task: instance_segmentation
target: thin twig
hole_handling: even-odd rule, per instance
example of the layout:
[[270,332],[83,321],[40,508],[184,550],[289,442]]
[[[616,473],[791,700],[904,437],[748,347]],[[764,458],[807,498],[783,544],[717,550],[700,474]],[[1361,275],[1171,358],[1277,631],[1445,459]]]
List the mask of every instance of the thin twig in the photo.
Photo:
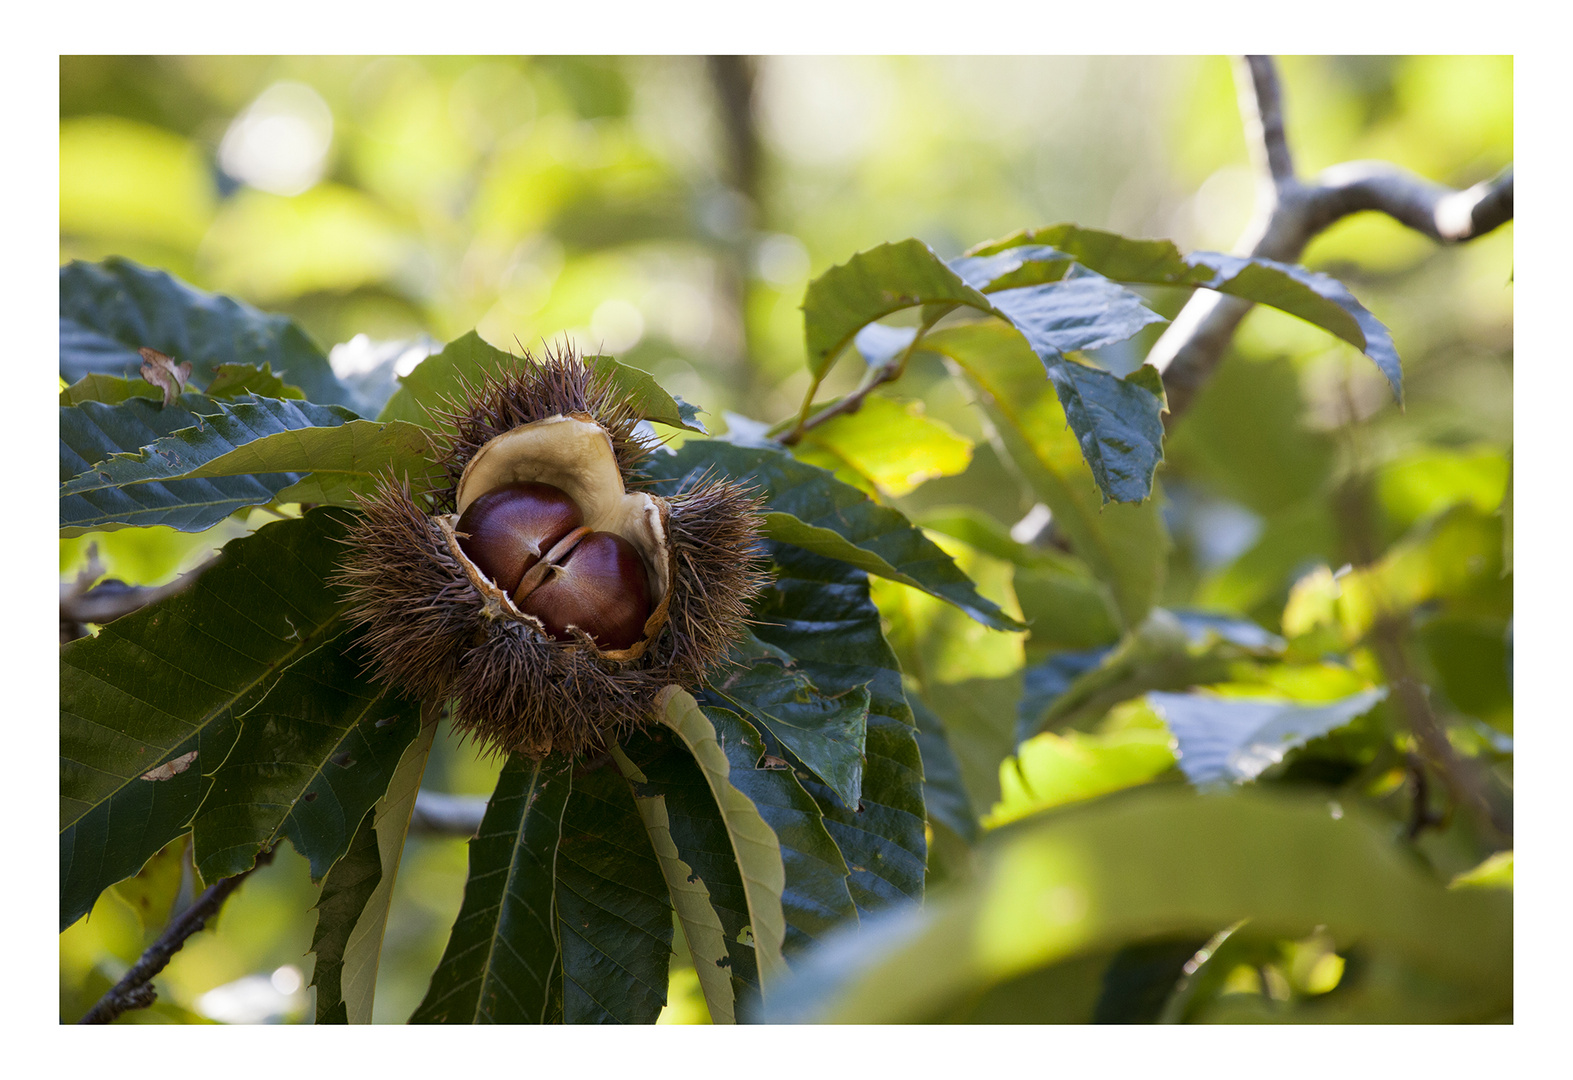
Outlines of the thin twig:
[[273,851],[269,850],[259,854],[252,868],[213,884],[184,912],[172,921],[120,981],[105,994],[80,1020],[78,1024],[108,1024],[125,1012],[153,1005],[157,995],[149,981],[162,971],[190,937],[205,927],[207,920],[215,916],[225,901],[248,876],[273,860]]
[[[96,575],[86,570],[75,582],[61,585],[59,606],[62,644],[85,635],[84,623],[103,624],[129,614],[183,590],[219,561],[221,555],[215,555],[169,583],[159,586],[132,586],[117,580],[106,580],[87,588]],[[90,557],[89,566],[97,560]]]
[[879,369],[876,375],[850,394],[830,406],[799,421],[792,430],[781,436],[780,441],[783,445],[794,445],[799,442],[805,433],[837,416],[854,413],[858,411],[869,394],[876,388],[899,377],[900,369],[893,363]]
[[[1476,761],[1459,755],[1449,740],[1430,703],[1427,689],[1419,680],[1409,659],[1405,641],[1407,628],[1404,621],[1391,615],[1382,615],[1373,628],[1371,644],[1394,695],[1395,704],[1405,724],[1414,735],[1421,758],[1437,773],[1454,805],[1474,812],[1496,839],[1511,847],[1513,827],[1509,810],[1493,796],[1486,777]],[[1430,811],[1421,806],[1422,822],[1429,823]],[[1425,800],[1423,785],[1416,797]]]
[[876,370],[853,392],[820,412],[808,415],[814,394],[821,382],[816,380],[809,392],[801,414],[790,431],[778,438],[781,443],[788,446],[795,445],[805,433],[835,417],[857,412],[870,393],[879,386],[900,378],[930,325],[926,323],[915,334],[913,338],[899,354]]
[[[1381,212],[1439,242],[1456,243],[1474,239],[1513,219],[1513,175],[1510,167],[1491,180],[1461,192],[1422,178],[1387,162],[1353,162],[1333,166],[1309,184],[1296,179],[1284,125],[1280,83],[1270,57],[1244,57],[1236,69],[1243,120],[1259,180],[1256,212],[1234,249],[1234,253],[1296,263],[1312,239],[1343,218],[1362,211]],[[1197,290],[1146,358],[1162,373],[1168,400],[1170,425],[1186,410],[1221,360],[1251,303],[1208,290]]]

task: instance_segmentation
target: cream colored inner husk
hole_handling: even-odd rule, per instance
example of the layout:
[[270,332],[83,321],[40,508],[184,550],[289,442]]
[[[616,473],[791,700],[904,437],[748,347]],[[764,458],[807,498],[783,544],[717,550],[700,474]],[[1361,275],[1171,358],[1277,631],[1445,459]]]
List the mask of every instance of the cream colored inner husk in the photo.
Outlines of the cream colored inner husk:
[[670,568],[665,531],[657,502],[645,492],[626,492],[610,439],[605,430],[585,414],[558,415],[512,429],[486,443],[468,463],[457,486],[456,501],[459,515],[477,498],[506,484],[523,481],[541,482],[560,488],[577,503],[584,515],[584,524],[593,530],[613,532],[628,540],[640,553],[651,581],[653,606],[660,604],[670,588]]

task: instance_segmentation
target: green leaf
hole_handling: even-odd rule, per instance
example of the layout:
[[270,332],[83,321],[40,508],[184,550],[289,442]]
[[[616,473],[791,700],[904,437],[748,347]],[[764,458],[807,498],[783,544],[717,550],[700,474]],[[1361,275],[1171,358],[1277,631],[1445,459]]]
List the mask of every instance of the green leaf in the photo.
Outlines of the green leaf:
[[919,698],[909,698],[917,729],[916,738],[920,750],[924,776],[923,789],[925,809],[929,822],[941,824],[969,843],[976,840],[979,832],[978,816],[962,778],[961,767],[949,740],[944,722],[939,715]]
[[87,401],[94,401],[106,404],[117,404],[133,397],[162,401],[162,390],[140,378],[132,379],[95,373],[90,373],[60,391],[59,406],[77,405]]
[[371,1024],[376,984],[384,936],[411,815],[431,751],[439,714],[435,709],[422,714],[420,731],[405,749],[387,789],[374,808],[372,821],[380,870],[377,881],[344,941],[339,978],[346,1023]]
[[561,960],[555,923],[556,853],[573,780],[571,762],[561,759],[534,762],[515,756],[504,767],[477,834],[469,843],[470,874],[462,906],[425,997],[410,1019],[410,1023],[542,1023],[562,1008]]
[[1026,673],[1029,694],[1021,702],[1016,737],[1019,742],[1050,728],[1085,728],[1103,717],[1112,706],[1153,690],[1175,690],[1225,680],[1234,662],[1283,652],[1284,641],[1243,620],[1173,613],[1156,607],[1140,627],[1127,635],[1117,648],[1054,657]]
[[968,251],[968,279],[980,288],[999,288],[1022,268],[1037,269],[1056,252],[1068,255],[1087,268],[1115,281],[1157,285],[1200,286],[1287,311],[1339,337],[1365,352],[1388,379],[1398,400],[1402,403],[1401,367],[1388,330],[1335,279],[1299,266],[1266,259],[1203,252],[1182,256],[1169,241],[1134,240],[1111,233],[1064,224],[1041,229],[1026,230]]
[[121,474],[150,479],[166,466],[178,475],[184,461],[203,460],[206,453],[220,454],[234,445],[230,438],[245,438],[253,424],[273,432],[348,419],[352,414],[338,408],[273,401],[227,405],[193,395],[185,395],[166,409],[147,399],[133,398],[113,406],[90,402],[60,410],[61,497],[60,524],[62,537],[129,526],[163,525],[189,532],[206,530],[236,510],[272,502],[278,492],[300,480],[299,474],[284,472],[252,473],[123,485],[116,478]]
[[966,283],[925,244],[913,238],[896,243],[887,243],[859,253],[810,282],[803,303],[809,371],[817,383],[823,379],[841,352],[862,328],[884,316],[903,309],[928,304],[950,305],[965,304],[986,312],[994,310],[987,297]]
[[[381,411],[378,420],[403,420],[429,427],[438,427],[437,412],[447,409],[450,402],[463,400],[466,384],[478,384],[485,375],[502,375],[519,369],[520,358],[489,345],[474,330],[446,345],[442,351],[423,360],[410,374],[401,377],[401,385]],[[703,433],[705,428],[697,423],[698,409],[671,397],[646,373],[619,363],[607,356],[587,356],[583,359],[597,374],[608,377],[618,392],[629,400],[639,418]]]
[[1178,742],[1179,765],[1191,783],[1201,786],[1252,780],[1269,767],[1281,761],[1285,753],[1346,724],[1369,711],[1387,696],[1386,687],[1376,687],[1336,701],[1309,706],[1292,701],[1230,698],[1200,693],[1148,693],[1149,704],[1161,715]]
[[1166,406],[1161,380],[1154,368],[1144,365],[1123,380],[1107,371],[1067,359],[1049,366],[1049,376],[1105,501],[1139,503],[1151,494],[1155,469],[1162,456],[1163,425],[1160,417]]
[[625,780],[604,767],[573,774],[573,762],[558,758],[538,763],[514,756],[505,766],[477,837],[471,842],[470,871],[463,905],[425,999],[411,1018],[411,1023],[652,1023],[665,1001],[668,963],[672,946],[672,911],[656,856],[645,840],[645,831]]
[[656,698],[656,717],[676,734],[700,766],[726,827],[747,903],[752,941],[764,1000],[768,1001],[773,984],[788,972],[782,954],[786,928],[782,906],[785,872],[779,839],[751,800],[730,781],[731,763],[717,740],[716,726],[689,694],[671,686]]
[[712,1024],[735,1024],[735,991],[727,968],[731,966],[727,934],[705,882],[691,865],[684,861],[673,836],[666,796],[651,791],[649,778],[637,767],[622,748],[614,743],[609,749],[617,765],[634,790],[636,806],[648,832],[689,951]]
[[[424,429],[409,423],[356,420],[345,410],[264,399],[231,405],[214,404],[215,412],[201,417],[198,426],[181,429],[137,451],[109,457],[62,487],[63,496],[92,495],[90,513],[145,517],[187,512],[179,494],[187,480],[254,476],[266,487],[272,487],[274,474],[290,480],[272,496],[279,500],[355,506],[355,495],[369,493],[378,478],[389,474],[413,480],[417,491],[432,485],[435,476]],[[196,506],[197,523],[215,512]],[[136,509],[119,509],[125,503]]]
[[825,826],[846,860],[850,874],[847,885],[860,915],[884,906],[922,900],[926,851],[921,760],[912,713],[906,701],[899,665],[881,630],[880,612],[870,600],[868,578],[856,568],[781,544],[770,545],[776,583],[756,609],[755,635],[787,653],[822,693],[833,696],[866,687],[870,697],[862,792],[858,807],[842,807],[829,788],[801,775],[799,780],[821,809]]
[[1159,595],[1170,542],[1155,503],[1104,505],[1103,495],[1086,466],[1076,438],[1066,430],[1065,410],[1043,383],[1041,364],[1013,331],[998,324],[980,323],[936,330],[925,338],[924,347],[954,360],[980,394],[979,403],[995,429],[1005,456],[1018,469],[1038,499],[1051,510],[1055,524],[1096,577],[1110,587],[1126,627],[1138,625]]
[[673,934],[673,912],[659,864],[649,843],[629,787],[615,769],[600,768],[575,778],[557,850],[557,931],[562,950],[562,1020],[567,1023],[654,1023],[665,1003]]
[[730,657],[735,666],[720,683],[711,683],[709,690],[783,744],[834,791],[845,807],[855,808],[860,798],[869,700],[866,686],[834,698],[822,694],[807,676],[797,669],[792,657],[750,634]]
[[752,482],[763,491],[771,509],[765,515],[765,531],[770,538],[849,563],[865,571],[906,584],[954,604],[984,625],[999,629],[1019,630],[1025,628],[977,592],[952,559],[894,509],[880,506],[823,470],[794,460],[785,450],[771,446],[740,445],[718,440],[688,440],[673,457],[661,461],[675,478],[713,467],[734,478]]
[[[1324,925],[1341,951],[1357,941],[1375,973],[1397,964],[1413,989],[1405,996],[1362,995],[1361,975],[1347,972],[1348,990],[1311,1000],[1290,1014],[1297,1020],[1451,1022],[1487,1019],[1512,1007],[1512,899],[1506,892],[1447,889],[1418,868],[1410,852],[1392,844],[1390,823],[1351,806],[1335,821],[1322,796],[1288,798],[1260,793],[1205,797],[1170,787],[1134,791],[1066,813],[1043,815],[994,834],[974,882],[926,905],[867,922],[859,931],[839,935],[803,964],[767,1007],[767,1022],[924,1022],[1005,984],[1055,970],[1057,965],[1158,936],[1208,935],[1245,917],[1251,934],[1297,939]],[[1091,1019],[1053,1011],[1053,980],[1039,988],[1037,1022]],[[981,1023],[995,1016],[972,1014]]]
[[187,838],[182,834],[151,857],[135,875],[117,883],[111,890],[135,913],[145,935],[158,934],[168,922],[181,888],[187,856]]
[[315,1023],[348,1023],[348,1017],[341,983],[345,950],[352,932],[381,880],[382,868],[374,822],[375,808],[368,810],[358,826],[347,851],[333,866],[324,879],[316,907],[317,915],[311,950],[315,958],[311,985],[317,988]]
[[840,415],[808,431],[793,451],[800,459],[828,469],[863,490],[873,489],[886,498],[905,496],[929,479],[960,474],[970,466],[973,443],[946,425],[925,415],[921,402],[902,403],[871,394],[855,413]]
[[265,398],[294,399],[304,399],[306,394],[298,387],[288,384],[279,376],[272,372],[270,363],[263,363],[260,367],[253,364],[231,363],[216,364],[213,379],[204,392],[209,396],[217,399],[241,397],[247,395]]
[[[1010,323],[1039,358],[1066,404],[1066,413],[1106,498],[1135,503],[1149,496],[1153,471],[1161,457],[1162,426],[1157,420],[1165,403],[1155,371],[1126,380],[1067,359],[1068,352],[1098,348],[1125,340],[1162,317],[1146,308],[1137,294],[1092,272],[1075,270],[1066,278],[983,295],[994,260],[959,260],[953,269],[920,242],[909,240],[864,251],[810,283],[804,304],[809,366],[817,387],[840,352],[867,324],[902,308],[924,305],[924,330],[955,305],[964,304]],[[867,341],[865,355],[884,356],[898,331]]]
[[319,880],[346,851],[352,838],[351,828],[383,796],[404,751],[419,731],[419,705],[367,678],[368,660],[346,634],[326,643],[288,668],[260,703],[240,717],[240,733],[225,760],[209,773],[213,783],[193,822],[194,859],[200,875],[211,882],[249,869],[257,853],[287,835],[297,851],[309,860],[312,879]]
[[[733,1018],[756,1012],[762,991],[754,942],[753,919],[729,827],[703,769],[674,733],[661,726],[630,736],[623,747],[630,764],[645,780],[631,780],[636,801],[660,798],[667,812],[668,833],[680,860],[691,869],[685,883],[702,885],[720,926],[725,952],[711,960],[729,979]],[[785,890],[782,901],[783,920],[786,912]]]
[[[234,475],[238,472],[276,472],[282,470],[255,468],[216,473],[199,471],[203,466],[244,446],[271,435],[318,427],[338,427],[355,418],[351,412],[338,407],[271,399],[261,399],[233,404],[214,401],[186,427],[177,428],[157,440],[135,443],[164,422],[164,416],[151,417],[141,400],[126,402],[110,411],[89,405],[62,411],[63,444],[67,417],[73,418],[72,433],[83,429],[76,417],[89,416],[98,422],[99,445],[73,443],[72,448],[93,465],[61,486],[61,497],[157,480],[176,479],[192,475]],[[97,418],[111,416],[107,424]]]
[[749,800],[775,834],[780,845],[785,872],[782,906],[786,925],[785,950],[796,953],[840,924],[859,919],[847,883],[849,868],[824,824],[823,813],[784,761],[770,754],[758,731],[729,710],[708,707],[703,710],[715,728],[718,742],[725,752],[730,765],[729,782]]
[[1055,571],[1064,574],[1086,574],[1086,569],[1076,559],[1055,549],[1019,543],[1011,537],[1009,529],[989,514],[973,506],[958,504],[935,507],[924,512],[917,522],[924,530],[952,537],[985,554],[1011,563],[1019,568]]
[[[340,601],[327,579],[334,572],[347,519],[343,511],[316,510],[302,518],[277,522],[226,546],[223,559],[186,590],[104,626],[96,636],[72,642],[60,649],[61,915],[65,926],[85,914],[104,887],[137,871],[148,857],[186,830],[201,797],[203,774],[213,772],[229,751],[237,730],[234,715],[259,699],[282,671],[335,633]],[[168,779],[144,780],[146,774],[185,761]]]
[[1060,735],[1046,731],[1019,746],[1016,757],[1004,765],[1000,770],[1001,798],[983,824],[996,827],[1051,808],[1103,795],[1151,781],[1174,767],[1176,758],[1168,731],[1136,728],[1097,735],[1075,732]]
[[[1108,278],[1118,281],[1173,285],[1195,285],[1211,279],[1214,271],[1188,263],[1171,241],[1131,239],[1115,233],[1068,224],[1023,230],[1002,239],[981,244],[968,251],[967,256],[977,258],[1005,253],[1025,262],[1034,256],[1018,253],[1023,248],[1057,252]],[[1008,262],[999,265],[1014,267]]]
[[137,350],[146,346],[193,365],[193,379],[204,384],[214,380],[219,364],[270,365],[270,370],[302,390],[310,401],[356,408],[357,400],[335,377],[325,355],[289,317],[265,314],[227,297],[202,292],[164,273],[113,256],[101,263],[73,262],[60,268],[60,375],[73,382],[92,372],[135,378],[142,362]]
[[1234,296],[1275,307],[1314,324],[1355,346],[1368,356],[1387,379],[1400,406],[1403,402],[1402,369],[1390,332],[1338,280],[1299,266],[1261,258],[1248,258],[1212,252],[1194,252],[1186,260],[1197,266],[1212,269],[1216,275],[1203,286]]

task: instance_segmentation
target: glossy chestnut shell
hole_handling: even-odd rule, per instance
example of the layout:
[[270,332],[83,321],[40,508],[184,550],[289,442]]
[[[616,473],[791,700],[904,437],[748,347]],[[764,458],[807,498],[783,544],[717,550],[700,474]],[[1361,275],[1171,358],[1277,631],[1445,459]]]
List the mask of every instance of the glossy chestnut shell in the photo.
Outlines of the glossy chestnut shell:
[[578,505],[558,487],[538,482],[511,482],[474,500],[459,518],[456,528],[461,548],[471,561],[502,590],[511,594],[517,589],[524,574],[569,533],[583,524],[583,515]]
[[584,536],[531,592],[516,599],[520,610],[539,619],[549,635],[558,640],[571,640],[570,625],[587,632],[602,650],[626,650],[642,638],[651,610],[650,588],[644,564],[634,546],[618,534],[607,532],[591,532]]

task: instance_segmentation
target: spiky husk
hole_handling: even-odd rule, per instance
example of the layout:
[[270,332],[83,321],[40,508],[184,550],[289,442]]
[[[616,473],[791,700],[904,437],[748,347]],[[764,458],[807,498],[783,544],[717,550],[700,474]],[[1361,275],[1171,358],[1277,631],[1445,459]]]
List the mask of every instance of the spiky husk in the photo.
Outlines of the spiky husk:
[[451,510],[463,468],[488,441],[517,427],[556,415],[584,413],[594,418],[609,435],[620,470],[626,480],[650,452],[650,447],[634,435],[639,419],[630,405],[618,395],[608,375],[598,375],[568,348],[548,352],[539,361],[526,349],[517,368],[505,373],[484,373],[474,379],[461,377],[461,398],[438,412],[444,430],[434,435],[433,448],[447,478],[449,487],[438,498]]
[[[439,529],[402,482],[385,481],[362,505],[364,513],[345,538],[349,552],[339,579],[350,595],[349,618],[358,626],[379,677],[432,704],[456,698],[454,724],[491,749],[539,758],[549,753],[584,754],[653,721],[656,692],[673,682],[691,690],[724,664],[732,644],[742,636],[751,603],[769,580],[764,568],[758,500],[745,486],[706,474],[687,481],[663,503],[674,561],[668,622],[645,655],[631,661],[611,660],[584,642],[559,642],[504,614],[477,591]],[[566,412],[587,412],[609,432],[624,474],[649,451],[632,437],[632,412],[569,353],[537,362],[527,356],[520,372],[478,385],[474,410],[449,415],[458,436],[445,450],[444,468],[455,482],[468,460],[490,439],[516,426]]]

